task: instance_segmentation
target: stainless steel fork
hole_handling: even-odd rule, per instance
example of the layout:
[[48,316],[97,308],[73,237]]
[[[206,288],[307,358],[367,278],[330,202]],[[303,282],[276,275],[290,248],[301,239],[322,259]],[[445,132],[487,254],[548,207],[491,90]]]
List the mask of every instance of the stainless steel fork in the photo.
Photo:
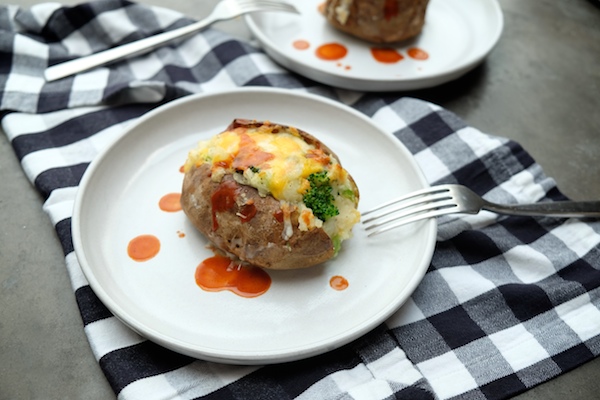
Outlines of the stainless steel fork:
[[298,13],[297,9],[292,5],[278,0],[222,0],[215,7],[209,16],[202,20],[183,27],[119,46],[97,53],[72,60],[49,67],[45,70],[44,74],[46,81],[50,82],[98,67],[106,65],[131,57],[142,55],[176,40],[190,36],[216,22],[231,19],[249,13],[261,11],[276,11]]
[[502,214],[529,216],[580,217],[600,218],[600,201],[585,201],[581,202],[573,201],[545,202],[526,204],[502,205],[485,200],[471,190],[461,185],[450,184],[435,186],[414,192],[381,205],[371,210],[362,213],[363,217],[369,217],[362,220],[369,237],[419,220],[455,213],[478,214],[482,209]]

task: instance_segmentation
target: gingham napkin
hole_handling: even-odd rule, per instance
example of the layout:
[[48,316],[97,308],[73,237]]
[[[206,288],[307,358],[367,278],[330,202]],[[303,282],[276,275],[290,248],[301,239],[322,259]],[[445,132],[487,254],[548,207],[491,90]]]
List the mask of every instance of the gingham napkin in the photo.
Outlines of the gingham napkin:
[[470,398],[475,399],[498,399],[510,397],[584,363],[600,353],[600,224],[575,220],[499,216],[484,212],[476,216],[450,216],[440,219],[436,249],[428,272],[408,302],[388,321],[360,339],[330,353],[297,362],[261,367],[219,365],[177,354],[140,337],[118,321],[96,297],[81,272],[72,247],[70,227],[73,200],[80,179],[90,161],[131,122],[155,106],[187,94],[256,85],[280,87],[298,91],[308,91],[339,100],[363,112],[398,138],[415,156],[431,184],[459,182],[494,201],[511,203],[564,199],[553,182],[518,144],[503,138],[484,134],[441,107],[415,99],[392,95],[363,94],[324,87],[281,69],[258,49],[215,30],[206,31],[178,45],[163,48],[149,55],[47,85],[41,76],[45,66],[190,22],[179,14],[162,8],[151,8],[120,0],[104,0],[65,9],[55,3],[40,4],[26,11],[13,6],[0,7],[0,85],[2,124],[26,173],[46,199],[44,207],[57,229],[90,346],[109,382],[120,399],[390,399]]

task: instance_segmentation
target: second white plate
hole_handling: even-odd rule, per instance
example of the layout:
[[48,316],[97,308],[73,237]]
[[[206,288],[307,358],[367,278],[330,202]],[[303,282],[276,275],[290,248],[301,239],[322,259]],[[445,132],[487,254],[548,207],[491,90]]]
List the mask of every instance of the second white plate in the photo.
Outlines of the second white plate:
[[[315,135],[334,150],[356,181],[361,193],[360,206],[362,210],[409,191],[426,187],[427,183],[412,156],[396,138],[378,128],[366,116],[337,102],[313,95],[268,88],[255,88],[214,94],[189,96],[162,106],[144,116],[89,166],[80,186],[72,218],[74,247],[80,264],[91,287],[101,300],[115,315],[140,334],[170,349],[199,358],[227,363],[254,364],[281,362],[307,357],[333,349],[365,333],[385,320],[406,301],[426,272],[435,245],[436,221],[424,221],[369,239],[360,225],[354,227],[354,237],[345,243],[338,257],[324,264],[304,270],[268,271],[272,281],[270,289],[259,297],[245,298],[228,291],[208,292],[197,286],[194,277],[196,266],[212,255],[203,236],[197,232],[182,212],[163,212],[157,204],[163,195],[180,192],[183,176],[180,171],[188,152],[196,143],[220,132],[235,118],[265,119],[296,126]],[[128,256],[127,247],[131,239],[144,234],[157,236],[161,244],[159,253],[147,262],[136,262]],[[338,291],[329,286],[330,278],[338,274],[350,283],[346,290]]]
[[[365,91],[395,91],[419,89],[436,86],[458,78],[479,64],[493,48],[499,39],[503,28],[503,15],[497,0],[431,0],[427,10],[425,27],[418,37],[395,45],[374,45],[342,33],[330,26],[318,9],[323,0],[288,0],[300,10],[300,15],[267,12],[253,14],[245,17],[250,30],[263,47],[266,53],[283,66],[302,75],[322,83],[346,89]],[[338,60],[326,61],[316,57],[316,50],[319,46],[332,43],[340,44],[348,50],[346,56]],[[378,62],[371,54],[371,48],[388,48],[397,52],[404,58],[400,61],[391,63]],[[429,57],[425,60],[417,60],[410,57],[407,51],[411,48],[417,48],[426,52]],[[304,49],[295,48],[294,43],[304,43]]]

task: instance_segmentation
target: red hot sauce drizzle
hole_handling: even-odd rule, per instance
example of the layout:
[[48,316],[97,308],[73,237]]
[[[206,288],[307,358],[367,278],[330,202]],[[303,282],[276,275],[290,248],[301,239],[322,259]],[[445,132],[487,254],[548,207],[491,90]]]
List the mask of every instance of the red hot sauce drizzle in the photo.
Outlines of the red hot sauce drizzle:
[[182,207],[180,202],[181,194],[179,193],[170,193],[163,196],[159,201],[159,207],[162,211],[169,212],[174,212],[181,211]]
[[259,148],[254,140],[246,133],[240,135],[240,141],[239,150],[233,161],[232,166],[236,170],[240,169],[243,170],[253,166],[259,166],[274,158],[274,154],[263,151]]
[[216,255],[205,260],[197,266],[195,273],[195,280],[197,285],[205,291],[214,292],[228,290],[242,297],[250,298],[259,296],[265,293],[269,288],[271,284],[271,278],[264,270],[258,267],[247,265],[240,265],[225,256]]
[[326,8],[326,3],[324,2],[318,4],[317,9],[320,14],[325,14]]
[[396,50],[392,48],[371,48],[371,53],[374,59],[379,62],[389,64],[396,63],[403,60],[405,57]]
[[141,262],[150,260],[158,254],[160,250],[160,242],[158,238],[152,235],[145,234],[147,235],[141,235],[134,238],[130,241],[127,248],[127,252],[130,258],[131,258],[135,261]]
[[213,230],[217,231],[218,227],[218,223],[216,215],[217,212],[222,212],[231,210],[235,206],[236,202],[237,188],[238,190],[237,183],[232,181],[223,181],[215,191],[212,195],[211,199],[212,209]]
[[[244,170],[254,166],[258,166],[263,165],[275,157],[272,153],[261,150],[254,140],[247,133],[240,133],[240,139],[239,150],[233,159],[223,164],[216,163],[214,164],[225,168],[231,167],[237,170]],[[212,212],[213,230],[217,231],[218,227],[217,213],[229,211],[233,210],[236,205],[236,201],[238,193],[238,184],[233,181],[222,181],[211,197]],[[257,211],[256,207],[252,202],[248,202],[238,207],[236,214],[241,219],[243,223],[249,221],[256,215]]]
[[347,289],[349,285],[347,279],[339,275],[335,275],[337,276],[333,276],[330,280],[330,285],[334,290],[341,291]]
[[240,207],[240,209],[237,215],[240,217],[242,223],[245,223],[249,221],[256,215],[257,211],[257,210],[255,205],[251,203],[247,203]]
[[280,223],[282,223],[284,220],[284,215],[283,210],[279,209],[277,211],[273,213],[273,217]]
[[420,61],[426,60],[429,58],[429,54],[424,50],[416,47],[412,47],[407,50],[407,54],[413,59],[418,60],[422,60]]
[[344,45],[337,43],[328,43],[322,45],[317,48],[315,53],[318,58],[329,61],[339,60],[343,58],[347,55],[348,50]]
[[398,15],[398,1],[396,0],[385,0],[384,7],[384,18],[387,22],[388,21]]
[[292,44],[295,49],[300,50],[305,50],[309,48],[310,47],[310,43],[309,42],[305,40],[299,39],[300,40],[295,40]]
[[242,224],[248,222],[257,214],[257,207],[250,201],[240,206],[237,206],[236,200],[238,193],[238,184],[233,181],[222,181],[211,197],[212,212],[213,230],[216,231],[219,226],[218,224],[217,213],[222,212],[233,211],[236,206],[238,207],[236,214],[241,220]]

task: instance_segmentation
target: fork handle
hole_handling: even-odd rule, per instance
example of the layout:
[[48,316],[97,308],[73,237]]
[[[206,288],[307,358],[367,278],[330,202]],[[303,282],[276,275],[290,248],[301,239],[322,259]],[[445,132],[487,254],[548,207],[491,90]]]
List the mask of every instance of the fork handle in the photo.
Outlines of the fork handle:
[[529,204],[507,205],[501,205],[494,203],[486,202],[482,208],[491,211],[504,214],[526,216],[545,216],[568,217],[600,217],[600,201],[559,201],[557,202],[546,202]]
[[131,57],[145,54],[168,43],[191,35],[197,32],[216,21],[215,16],[208,16],[207,18],[179,28],[132,42],[93,54],[61,63],[47,68],[44,73],[46,81],[50,82],[98,67],[106,65]]

